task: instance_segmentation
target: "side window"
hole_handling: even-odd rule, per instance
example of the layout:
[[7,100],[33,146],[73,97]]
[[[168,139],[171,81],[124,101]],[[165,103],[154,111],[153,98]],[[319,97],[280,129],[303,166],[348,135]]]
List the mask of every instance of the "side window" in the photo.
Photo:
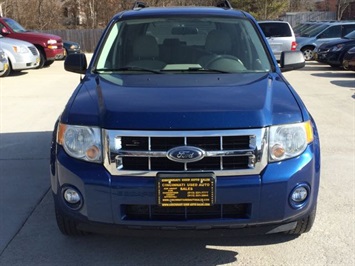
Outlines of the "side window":
[[317,37],[319,38],[317,39],[328,38],[334,38],[341,37],[341,26],[339,25],[337,26],[332,26],[330,27]]
[[2,30],[7,28],[0,22],[0,35],[2,31]]
[[343,31],[342,36],[344,36],[355,30],[355,24],[350,24],[352,25],[344,25],[343,27]]

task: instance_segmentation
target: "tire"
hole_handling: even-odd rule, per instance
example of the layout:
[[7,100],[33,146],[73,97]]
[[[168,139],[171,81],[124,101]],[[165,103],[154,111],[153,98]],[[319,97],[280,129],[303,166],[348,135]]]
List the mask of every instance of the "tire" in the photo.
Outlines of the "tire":
[[293,230],[287,231],[286,230],[285,234],[294,235],[300,235],[304,233],[306,233],[310,231],[314,223],[316,215],[316,208],[314,208],[314,210],[306,217],[302,219],[297,221],[297,225],[296,226]]
[[304,56],[305,60],[306,61],[310,61],[314,59],[314,47],[308,46],[303,48],[301,49],[303,50],[301,50]]
[[55,213],[56,217],[57,225],[62,234],[69,236],[84,236],[90,234],[88,233],[77,229],[77,222],[64,214],[58,209],[60,208],[55,207]]
[[38,49],[40,56],[40,60],[39,64],[36,68],[36,69],[40,69],[44,67],[46,62],[46,58],[44,52],[42,50]]
[[1,74],[0,72],[0,77],[5,77],[9,76],[12,71],[12,69],[10,61],[9,61],[8,65],[8,69]]
[[44,66],[47,67],[54,63],[54,60],[47,60],[46,62],[45,60]]

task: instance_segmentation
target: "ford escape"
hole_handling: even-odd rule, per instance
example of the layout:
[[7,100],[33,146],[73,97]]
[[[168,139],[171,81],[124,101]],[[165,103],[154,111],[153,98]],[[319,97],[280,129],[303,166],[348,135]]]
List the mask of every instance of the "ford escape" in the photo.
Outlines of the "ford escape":
[[145,7],[141,2],[135,8],[115,15],[109,23],[88,65],[84,54],[69,55],[65,62],[65,69],[82,75],[81,80],[55,125],[51,150],[51,183],[58,227],[65,235],[79,235],[94,228],[190,229],[220,229],[267,228],[266,233],[285,232],[291,234],[299,234],[309,231],[315,218],[320,172],[320,149],[316,125],[297,93],[281,73],[305,66],[302,52],[283,52],[278,65],[271,49],[254,18],[247,13],[231,8],[227,0],[216,7]]

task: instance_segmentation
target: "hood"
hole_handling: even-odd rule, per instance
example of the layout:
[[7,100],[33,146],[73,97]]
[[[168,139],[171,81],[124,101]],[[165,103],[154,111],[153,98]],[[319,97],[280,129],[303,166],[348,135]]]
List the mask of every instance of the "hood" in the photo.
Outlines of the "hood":
[[27,31],[25,32],[20,33],[24,35],[28,38],[34,38],[38,40],[40,40],[40,39],[45,42],[50,39],[55,40],[58,42],[62,42],[62,38],[56,35],[46,33],[30,31]]
[[315,38],[311,37],[296,37],[296,40],[297,44],[301,44],[305,42],[307,42]]
[[111,129],[150,130],[188,130],[251,128],[302,121],[301,111],[291,91],[280,77],[276,74],[258,73],[260,74],[230,74],[226,75],[210,74],[171,75],[167,74],[143,75],[92,75],[85,78],[69,102],[61,118],[64,123],[75,124],[93,125]]
[[339,44],[355,44],[355,39],[351,39],[341,38],[342,39],[338,39],[333,41],[327,42],[321,45],[322,48],[329,48],[333,46],[335,46]]
[[5,46],[11,45],[9,46],[15,45],[19,45],[17,46],[23,45],[29,47],[29,46],[33,46],[33,44],[28,42],[16,39],[5,37],[0,37],[0,48],[3,45],[7,45]]

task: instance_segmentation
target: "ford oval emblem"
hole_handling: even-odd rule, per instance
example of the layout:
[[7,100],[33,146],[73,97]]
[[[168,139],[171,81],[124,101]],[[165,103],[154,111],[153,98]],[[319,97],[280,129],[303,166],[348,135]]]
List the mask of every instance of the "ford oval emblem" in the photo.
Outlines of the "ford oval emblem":
[[180,147],[173,148],[168,151],[167,154],[168,159],[169,159],[176,162],[187,163],[195,162],[200,160],[204,158],[205,154],[205,151],[199,148],[191,146],[178,146]]

